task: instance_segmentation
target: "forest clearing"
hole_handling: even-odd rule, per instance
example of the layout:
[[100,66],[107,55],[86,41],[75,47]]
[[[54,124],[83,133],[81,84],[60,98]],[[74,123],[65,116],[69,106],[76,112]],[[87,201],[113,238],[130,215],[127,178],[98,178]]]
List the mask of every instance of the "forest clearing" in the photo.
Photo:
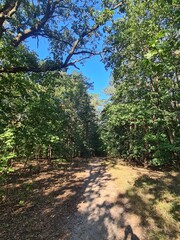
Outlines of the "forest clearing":
[[77,240],[127,240],[131,239],[136,240],[140,239],[143,240],[147,239],[178,240],[179,226],[179,209],[180,199],[178,198],[180,189],[180,175],[176,172],[167,172],[155,171],[134,166],[130,166],[122,160],[105,158],[95,158],[87,160],[75,160],[70,163],[66,162],[56,161],[53,165],[48,167],[42,161],[40,173],[34,168],[27,167],[24,169],[22,164],[17,164],[15,172],[10,175],[7,185],[4,186],[3,191],[7,192],[6,199],[1,199],[0,216],[0,239],[13,240],[28,239]]

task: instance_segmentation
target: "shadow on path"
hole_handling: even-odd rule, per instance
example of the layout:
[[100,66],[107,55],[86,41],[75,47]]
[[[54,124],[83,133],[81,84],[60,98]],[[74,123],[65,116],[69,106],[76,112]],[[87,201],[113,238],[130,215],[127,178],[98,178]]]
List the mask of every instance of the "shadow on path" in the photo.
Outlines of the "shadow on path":
[[[77,206],[77,211],[75,215],[73,220],[74,226],[71,231],[71,235],[70,240],[98,240],[96,239],[105,240],[127,240],[130,235],[132,240],[139,239],[133,232],[132,228],[136,230],[141,234],[141,229],[139,226],[140,222],[138,216],[130,216],[129,210],[131,207],[129,204],[128,198],[125,197],[119,193],[119,189],[111,175],[106,171],[106,167],[99,162],[91,163],[91,167],[89,177],[86,179],[84,191],[82,195],[81,200]],[[127,235],[127,229],[131,229],[131,233],[130,230]],[[129,227],[130,222],[133,226]]]
[[102,165],[100,161],[95,160],[90,162],[82,162],[81,164],[67,167],[65,170],[51,169],[35,175],[24,178],[19,177],[13,186],[12,182],[9,186],[10,196],[10,200],[2,204],[0,208],[0,239],[13,240],[37,240],[89,240],[135,240],[140,239],[136,235],[142,234],[139,218],[135,215],[131,215],[131,206],[127,197],[119,193],[119,190],[115,184],[111,175],[107,173],[106,166]]

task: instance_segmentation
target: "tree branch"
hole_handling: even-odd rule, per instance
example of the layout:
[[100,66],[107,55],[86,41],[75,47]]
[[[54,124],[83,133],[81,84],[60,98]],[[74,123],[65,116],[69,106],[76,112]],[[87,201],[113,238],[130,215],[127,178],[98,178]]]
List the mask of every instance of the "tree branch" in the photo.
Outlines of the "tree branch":
[[90,56],[89,56],[79,59],[74,60],[76,61],[70,62],[68,63],[66,67],[73,66],[77,68],[78,70],[80,69],[76,66],[76,62],[77,63],[90,58]]
[[0,10],[0,38],[1,38],[4,31],[3,27],[4,23],[7,19],[11,18],[14,13],[15,13],[22,2],[22,0],[18,0],[14,1],[15,0],[9,0],[9,1],[7,0],[5,4]]
[[4,8],[3,6],[0,10],[0,18],[3,17],[5,17],[7,19],[11,17],[12,17],[12,15],[16,12],[22,1],[23,0],[19,0],[13,1],[15,0],[9,0],[9,1],[7,0],[4,6]]
[[[70,46],[71,48],[73,45],[73,44],[61,38],[61,39],[58,37],[59,36],[50,31],[44,33],[40,33],[34,34],[35,37],[40,36],[50,39],[52,39],[65,43],[65,44]],[[61,31],[63,31],[66,27],[66,26],[60,30]]]
[[71,62],[68,62],[66,65],[59,62],[58,64],[55,62],[50,62],[50,65],[48,61],[46,62],[41,66],[35,66],[37,67],[31,66],[20,66],[8,68],[1,68],[0,70],[0,74],[7,73],[17,73],[21,72],[28,73],[28,72],[41,73],[49,71],[49,72],[56,71],[60,71],[64,69],[66,69],[70,66],[73,66],[79,69],[76,65],[76,63],[80,62],[86,59],[88,59],[92,56],[96,54],[95,53],[93,54],[90,52],[88,53],[91,54],[83,58],[77,59]]
[[73,56],[74,55],[87,54],[94,55],[98,55],[102,53],[103,52],[96,52],[85,50],[81,50],[83,51],[74,52]]
[[[75,55],[78,53],[75,53],[76,48],[77,48],[79,43],[84,37],[89,35],[93,32],[97,30],[101,25],[101,23],[97,24],[95,24],[92,28],[82,33],[82,35],[75,41],[69,54],[66,58],[66,59],[63,65],[66,66],[67,66],[69,62],[73,55]],[[114,6],[111,10],[115,10],[125,3],[123,0],[122,2],[121,2]]]
[[53,14],[55,10],[56,4],[59,2],[57,1],[52,4],[51,2],[53,2],[49,0],[47,5],[46,12],[43,18],[34,26],[29,29],[24,30],[24,32],[23,33],[19,33],[15,39],[14,38],[13,45],[16,47],[22,42],[26,39],[31,36],[38,35],[40,34],[40,31],[42,28],[50,18]]
[[119,3],[114,6],[111,10],[115,10],[121,6],[127,3],[124,1],[123,1]]
[[41,73],[51,71],[61,71],[62,69],[62,65],[60,64],[55,63],[50,65],[46,64],[42,66],[36,66],[38,67],[30,66],[20,66],[8,68],[4,68],[0,69],[0,74],[3,73],[17,73],[21,72],[28,73],[28,72]]
[[[88,58],[93,55],[96,55],[101,53],[91,51],[89,50],[80,50],[78,51],[79,46],[84,38],[87,37],[97,30],[102,24],[100,23],[96,23],[91,27],[86,30],[72,43],[59,39],[56,39],[63,42],[71,47],[71,49],[64,62],[59,64],[54,62],[52,65],[48,66],[49,65],[43,67],[41,66],[34,67],[30,66],[27,67],[21,66],[6,68],[2,68],[0,69],[0,73],[6,73],[29,72],[39,72],[54,71],[58,70],[59,71],[73,65],[77,68],[76,63]],[[46,5],[46,10],[42,18],[33,26],[29,29],[25,29],[23,33],[19,33],[14,40],[13,45],[16,47],[22,42],[31,36],[46,36],[49,38],[57,38],[59,37],[50,32],[52,31],[46,32],[42,32],[43,28],[47,21],[53,17],[55,10],[56,7],[61,5],[62,3],[60,5],[61,0],[51,1],[53,0],[48,0],[47,7]],[[17,0],[15,1],[11,0],[7,1],[7,2],[4,7],[0,10],[0,16],[6,12],[4,11],[7,11],[9,15],[7,16],[11,17],[18,8],[22,1],[23,0]],[[74,55],[79,55],[81,54],[88,54],[88,57],[82,58],[79,60],[74,60],[76,61],[71,60]],[[110,9],[114,10],[118,8],[126,2],[122,1]],[[1,32],[1,27],[0,30]]]
[[91,33],[98,29],[100,26],[100,24],[95,24],[90,30],[86,31],[83,33],[82,34],[79,38],[80,39],[77,39],[74,43],[68,56],[67,56],[65,61],[63,65],[66,66],[67,66],[70,60],[75,53],[76,48],[77,48],[79,43],[84,37],[89,35]]

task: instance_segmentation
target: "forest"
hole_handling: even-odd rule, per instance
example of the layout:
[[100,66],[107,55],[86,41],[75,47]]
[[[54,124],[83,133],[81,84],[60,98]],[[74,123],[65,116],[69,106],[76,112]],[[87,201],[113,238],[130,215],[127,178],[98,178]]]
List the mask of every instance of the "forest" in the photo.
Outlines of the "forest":
[[[145,169],[168,170],[178,171],[180,166],[180,34],[180,5],[179,0],[121,0],[81,0],[0,0],[0,7],[0,171],[0,183],[3,187],[0,193],[0,200],[3,204],[11,200],[8,188],[10,183],[19,179],[22,173],[22,169],[17,168],[18,164],[31,173],[39,174],[45,168],[56,166],[60,163],[64,166],[82,165],[94,158],[105,159],[112,159],[108,164],[112,165],[117,158],[128,164],[141,167]],[[107,91],[109,98],[99,111],[99,100],[96,94],[91,94],[89,90],[93,88],[92,82],[79,72],[82,62],[93,61],[93,57],[99,55],[106,68],[111,70],[112,74]],[[42,38],[47,40],[49,56],[43,60],[30,46],[32,38],[36,40],[37,46],[42,44]],[[47,236],[31,238],[14,237],[5,235],[7,239],[70,239],[61,237],[48,238]],[[177,211],[179,205],[176,201],[173,206],[175,219],[178,220]],[[19,197],[18,202],[19,206],[25,206],[24,197]],[[94,239],[116,239],[111,236],[104,238],[98,236]],[[169,234],[169,238],[177,240],[179,236]],[[156,237],[140,239],[166,239],[162,236]],[[64,177],[68,172],[68,168],[64,168]],[[71,240],[87,239],[76,237]],[[128,230],[129,234],[133,235],[133,230]]]
[[[146,165],[178,165],[178,159],[180,150],[179,117],[179,54],[179,7],[178,2],[155,1],[152,7],[149,1],[129,1],[128,4],[121,2],[114,4],[110,2],[103,2],[104,8],[100,12],[87,4],[86,8],[82,8],[81,4],[66,2],[62,5],[57,1],[40,1],[36,3],[29,1],[3,1],[1,5],[1,57],[0,80],[1,90],[0,94],[1,108],[0,140],[1,146],[0,154],[1,158],[0,165],[1,172],[7,172],[11,170],[11,161],[16,160],[28,162],[28,159],[34,159],[47,158],[49,162],[54,158],[60,157],[69,159],[73,157],[103,155],[119,156]],[[96,38],[102,37],[101,26],[106,35],[103,53],[104,64],[113,70],[113,79],[110,85],[114,88],[109,101],[102,111],[100,116],[97,116],[95,108],[92,103],[94,98],[87,93],[91,84],[80,74],[70,74],[66,73],[69,66],[76,66],[77,62],[94,55],[98,54],[92,41]],[[35,52],[28,50],[25,40],[31,37],[41,36],[48,38],[53,57],[45,60],[40,60]],[[116,8],[120,14],[126,12],[124,16],[114,20],[113,15]],[[68,25],[58,24],[59,19],[66,21]],[[112,20],[112,27],[107,27],[106,22]],[[69,19],[76,15],[74,22],[70,23]]]

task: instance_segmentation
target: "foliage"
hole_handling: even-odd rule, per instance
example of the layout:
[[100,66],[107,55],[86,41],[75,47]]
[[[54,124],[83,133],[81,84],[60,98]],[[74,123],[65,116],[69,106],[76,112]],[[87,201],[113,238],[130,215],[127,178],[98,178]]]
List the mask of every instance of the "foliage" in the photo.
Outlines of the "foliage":
[[88,156],[93,155],[96,151],[96,145],[98,140],[96,115],[94,110],[90,103],[91,99],[87,92],[90,85],[82,75],[76,74],[68,75],[64,73],[57,72],[51,73],[41,74],[14,74],[2,75],[0,80],[1,90],[1,113],[2,119],[0,127],[1,159],[1,168],[4,169],[8,166],[8,161],[15,158],[24,160],[34,158],[36,158],[38,162],[40,158],[48,158],[50,162],[52,157],[64,157],[67,159],[77,156]]
[[[89,156],[99,153],[100,149],[99,135],[96,114],[91,102],[91,98],[87,92],[90,85],[86,79],[81,75],[77,74],[66,74],[60,70],[66,70],[70,66],[76,66],[75,64],[85,58],[96,54],[96,41],[100,36],[99,27],[111,17],[113,12],[106,7],[107,2],[101,4],[95,1],[90,3],[86,0],[82,2],[78,1],[51,1],[47,0],[33,1],[9,1],[3,0],[0,4],[0,100],[1,107],[0,140],[1,149],[0,153],[1,163],[1,171],[7,171],[13,159],[19,160],[20,159],[27,160],[31,158],[35,159],[46,158],[50,161],[52,157],[57,157],[69,159],[76,156]],[[35,52],[29,50],[25,42],[31,38],[37,38],[37,42],[40,43],[38,37],[43,37],[48,39],[51,56],[44,60],[40,60]],[[111,9],[118,7],[111,3]]]
[[[0,125],[1,163],[0,161],[1,171],[6,171],[14,158],[26,160],[33,158],[47,158],[50,163],[52,157],[69,159],[76,156],[90,156],[104,153],[104,145],[109,154],[129,158],[144,164],[174,164],[178,161],[180,140],[179,135],[179,64],[179,8],[178,1],[154,1],[152,6],[151,1],[128,1],[128,3],[113,1],[92,2],[84,1],[49,1],[45,0],[35,1],[18,1],[1,1],[0,10],[0,87],[1,121]],[[101,104],[97,95],[91,96],[87,92],[91,84],[81,75],[76,73],[68,74],[59,70],[66,70],[70,66],[76,66],[76,63],[97,53],[96,39],[97,41],[102,33],[98,31],[99,27],[104,25],[103,31],[109,33],[104,51],[106,67],[113,67],[113,75],[110,88],[105,90],[111,94],[111,99],[102,111],[96,106]],[[25,45],[25,40],[33,37],[44,37],[48,39],[52,57],[40,61],[38,56]],[[116,9],[120,9],[121,17],[117,20],[113,17]],[[113,27],[108,27],[104,24],[112,18]]]
[[96,0],[90,2],[87,0],[80,1],[72,0],[65,0],[61,1],[57,0],[40,0],[36,1],[30,0],[14,0],[2,0],[0,4],[0,38],[3,43],[6,43],[6,53],[10,54],[20,50],[26,43],[25,41],[31,38],[37,38],[37,45],[41,44],[41,38],[46,38],[48,41],[49,53],[51,53],[51,58],[45,59],[42,65],[37,58],[35,59],[32,58],[32,53],[26,54],[22,56],[27,64],[23,64],[16,55],[10,59],[8,66],[2,61],[0,64],[0,72],[12,73],[21,72],[42,72],[58,70],[66,70],[68,67],[73,66],[77,67],[76,63],[84,61],[83,60],[99,53],[97,49],[97,42],[101,35],[99,28],[112,17],[113,11],[123,5],[123,2],[118,3],[110,1],[105,1],[101,3]]
[[1,147],[0,156],[0,173],[5,173],[5,174],[13,171],[13,170],[9,165],[9,160],[13,159],[16,155],[14,151],[14,144],[15,144],[14,140],[14,136],[12,130],[7,128],[4,133],[0,134],[0,143]]
[[159,1],[154,1],[152,6],[151,1],[129,1],[126,10],[126,15],[115,22],[110,32],[107,41],[107,47],[106,64],[114,68],[114,82],[115,92],[111,99],[111,103],[107,105],[102,114],[102,137],[107,147],[109,153],[135,159],[142,163],[148,164],[149,162],[156,165],[167,164],[172,164],[178,160],[180,139],[179,130],[179,78],[179,67],[180,63],[179,58],[179,33],[178,29],[179,9],[178,5]]

